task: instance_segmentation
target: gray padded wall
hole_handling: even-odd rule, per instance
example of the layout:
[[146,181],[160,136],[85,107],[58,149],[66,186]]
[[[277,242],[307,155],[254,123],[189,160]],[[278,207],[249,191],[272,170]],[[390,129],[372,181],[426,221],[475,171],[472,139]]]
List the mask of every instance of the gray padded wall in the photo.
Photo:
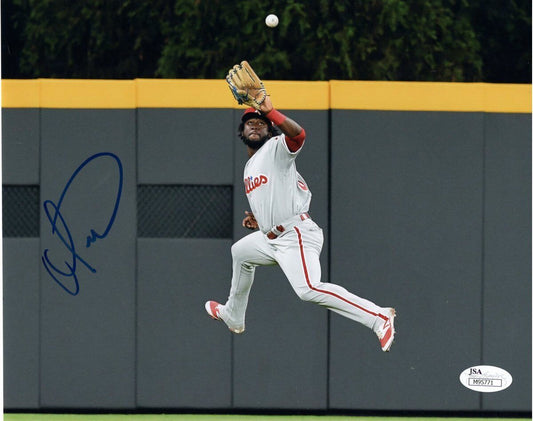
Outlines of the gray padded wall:
[[2,184],[10,184],[35,185],[39,184],[39,172],[40,164],[39,160],[40,142],[40,109],[8,109],[2,108],[2,154],[5,157],[2,162]]
[[486,394],[482,396],[484,410],[531,410],[531,245],[531,115],[488,114],[485,118],[485,136],[486,141],[485,156],[484,260],[483,317],[483,341],[482,360],[485,364],[494,365],[507,369],[513,376],[513,383],[510,388],[499,393]]
[[40,387],[39,382],[39,289],[40,254],[38,238],[6,238],[3,243],[3,294],[4,310],[3,314],[4,332],[3,341],[4,363],[4,406],[11,408],[38,409],[40,405],[39,400]]
[[[396,307],[398,339],[390,355],[376,353],[373,334],[334,315],[331,322],[330,381],[330,402],[332,408],[458,410],[495,409],[480,406],[480,394],[468,390],[459,383],[459,374],[470,366],[484,363],[498,365],[500,358],[482,359],[483,314],[480,297],[494,294],[483,280],[489,280],[483,252],[484,192],[484,115],[476,113],[457,113],[334,111],[332,121],[332,212],[331,273],[334,278],[350,275],[351,280],[346,284],[361,295],[383,305]],[[509,333],[506,345],[517,343],[517,351],[523,358],[531,353],[530,340]],[[529,183],[527,178],[496,170],[499,175],[521,185],[517,190],[523,193]],[[502,298],[516,294],[530,297],[529,286],[521,284],[518,291],[498,292]],[[522,138],[520,149],[526,168],[530,154]],[[519,272],[528,271],[528,258],[518,258]],[[523,404],[522,409],[531,408],[520,389],[514,394]],[[531,307],[524,302],[522,309],[529,321]],[[531,383],[530,370],[511,374],[527,377]],[[522,137],[530,131],[523,126],[518,136]],[[494,260],[495,266],[508,265],[506,261]],[[509,316],[499,311],[500,320],[504,320]],[[512,242],[519,242],[522,236],[514,236]],[[527,224],[522,219],[518,225],[524,228]],[[511,369],[513,365],[502,364],[503,368]],[[520,213],[527,214],[527,209],[522,206]],[[500,218],[513,217],[505,212]]]
[[[397,306],[398,339],[389,355],[381,352],[374,334],[356,323],[299,300],[278,267],[258,268],[247,317],[247,331],[239,337],[205,315],[202,304],[209,299],[224,301],[229,291],[231,272],[231,244],[249,232],[241,227],[243,213],[248,207],[241,178],[247,151],[235,134],[242,110],[139,109],[135,110],[98,110],[4,109],[3,114],[4,184],[41,184],[41,238],[4,238],[4,396],[6,408],[32,409],[47,408],[129,409],[144,408],[345,409],[531,411],[531,260],[531,115],[466,113],[347,111],[285,111],[305,127],[308,139],[296,163],[313,193],[311,216],[324,228],[325,242],[322,257],[323,280],[335,282],[380,304]],[[138,184],[186,184],[233,185],[233,239],[136,238],[136,188]],[[116,168],[110,159],[93,161],[74,183],[61,209],[75,238],[78,254],[98,270],[93,274],[77,259],[80,293],[72,297],[51,279],[39,259],[46,247],[57,262],[68,260],[70,252],[51,233],[51,225],[42,211],[43,200],[58,200],[67,181],[84,159],[103,150],[115,153],[124,165],[124,188],[117,218],[107,237],[85,248],[85,237],[105,221],[116,187]],[[483,396],[460,385],[458,373],[470,366],[484,363],[510,370],[515,382],[507,391]]]
[[[41,324],[40,395],[42,407],[83,408],[131,408],[135,406],[135,311],[136,225],[135,110],[49,110],[43,109],[42,114],[41,151],[41,201],[50,200],[59,205],[62,192],[80,164],[96,153],[111,152],[118,156],[123,166],[123,189],[115,221],[106,237],[97,240],[87,247],[86,240],[92,228],[101,235],[112,218],[113,208],[118,193],[119,171],[117,163],[109,157],[96,158],[77,175],[65,194],[60,210],[72,236],[77,254],[97,271],[92,274],[52,233],[52,225],[41,211],[41,253],[49,249],[50,260],[63,271],[68,271],[63,262],[76,262],[76,270],[79,280],[79,293],[75,296],[68,294],[58,285],[41,264]],[[69,287],[73,285],[73,277],[59,277]],[[66,237],[64,225],[58,222],[59,232]]]
[[[232,387],[231,333],[213,321],[205,314],[204,302],[212,298],[226,296],[226,282],[231,276],[230,239],[139,238],[138,243],[137,340],[137,406],[148,408],[168,407],[205,408],[231,408]],[[138,184],[184,184],[233,185],[233,140],[232,110],[172,109],[138,109]],[[211,209],[195,209],[198,215],[203,214],[205,218],[212,218]]]
[[195,239],[153,239],[141,238],[138,242],[137,338],[137,406],[147,408],[227,408],[231,406],[232,377],[231,334],[224,326],[209,319],[204,310],[204,302],[212,296],[224,296],[226,287],[225,281],[231,276],[231,267],[229,263],[231,240]]
[[[40,265],[39,238],[4,238],[3,243],[3,262],[4,336],[3,340],[4,352],[4,406],[14,408],[39,409],[39,275]],[[2,169],[3,184],[24,185],[39,185],[39,163],[40,111],[36,109],[2,109],[2,152],[3,156]]]
[[232,110],[222,109],[148,109],[140,108],[138,112],[138,184],[233,184],[233,157],[232,140],[237,129],[231,124]]

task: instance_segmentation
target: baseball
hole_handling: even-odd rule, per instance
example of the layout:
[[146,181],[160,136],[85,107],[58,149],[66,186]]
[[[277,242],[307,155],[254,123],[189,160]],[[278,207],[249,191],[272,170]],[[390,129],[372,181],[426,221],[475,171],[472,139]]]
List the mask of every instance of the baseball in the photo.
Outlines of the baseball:
[[265,24],[269,27],[275,27],[278,25],[279,21],[278,17],[274,14],[269,14],[265,19]]

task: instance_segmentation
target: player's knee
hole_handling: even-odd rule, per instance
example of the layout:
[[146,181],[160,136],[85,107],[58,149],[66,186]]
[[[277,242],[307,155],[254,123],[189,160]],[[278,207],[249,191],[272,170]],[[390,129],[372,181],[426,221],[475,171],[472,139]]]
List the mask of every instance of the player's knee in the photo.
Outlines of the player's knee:
[[249,263],[248,253],[248,249],[244,244],[240,242],[236,242],[231,246],[231,251],[233,262],[243,267],[251,270],[255,266]]
[[303,301],[312,302],[315,300],[316,296],[316,292],[312,289],[307,286],[304,287],[296,288],[295,291],[298,297]]
[[233,260],[240,260],[244,257],[247,250],[244,244],[240,241],[234,243],[231,248],[231,252]]

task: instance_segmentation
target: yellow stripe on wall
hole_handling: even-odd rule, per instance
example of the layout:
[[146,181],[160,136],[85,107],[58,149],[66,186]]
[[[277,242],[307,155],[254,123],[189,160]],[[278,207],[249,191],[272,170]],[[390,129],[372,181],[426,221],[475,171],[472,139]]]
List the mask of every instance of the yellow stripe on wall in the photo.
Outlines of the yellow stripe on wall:
[[4,80],[2,82],[2,106],[8,108],[87,108],[91,109],[136,108],[135,93],[135,82],[131,80],[120,81],[114,80],[93,80],[59,79],[15,80]]
[[300,81],[265,81],[264,84],[269,95],[271,95],[272,101],[275,107],[280,109],[325,110],[329,109],[330,97],[329,82],[323,81],[308,82]]
[[331,109],[340,109],[419,111],[495,112],[522,113],[531,113],[531,85],[505,84],[417,82],[348,81],[330,81],[331,91]]
[[130,80],[121,81],[113,80],[79,80],[57,79],[41,79],[41,93],[40,102],[42,108],[69,108],[108,109],[121,109],[136,108],[135,91],[135,82]]
[[[510,113],[531,113],[532,105],[531,84],[442,83],[437,82],[332,81],[263,81],[276,107],[282,109],[323,110],[330,109],[418,111],[495,112]],[[110,80],[45,79],[28,80],[2,80],[2,106],[6,108],[34,108],[115,109],[153,108],[241,108],[233,98],[224,80],[159,79]]]
[[2,98],[2,107],[11,108],[40,108],[40,80],[7,80],[3,79],[1,84],[2,92],[1,90]]
[[485,111],[490,112],[500,112],[499,110],[504,108],[505,112],[526,113],[532,113],[532,85],[510,84],[486,84],[484,91],[484,99]]
[[[225,80],[179,80],[137,79],[137,107],[142,108],[245,108],[245,106],[239,106],[234,99]],[[264,81],[264,84],[276,107],[282,109],[319,109],[324,110],[329,108],[329,82],[314,82]]]
[[223,80],[153,79],[136,79],[137,93],[137,106],[140,108],[233,108],[234,100],[225,81]]

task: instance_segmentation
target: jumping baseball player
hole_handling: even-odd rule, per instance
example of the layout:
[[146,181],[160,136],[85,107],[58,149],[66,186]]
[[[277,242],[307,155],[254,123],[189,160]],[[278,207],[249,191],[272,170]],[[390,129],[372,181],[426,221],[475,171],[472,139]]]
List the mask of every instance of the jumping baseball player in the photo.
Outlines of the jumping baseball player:
[[243,220],[243,226],[256,231],[241,239],[232,246],[233,273],[229,297],[224,305],[214,301],[207,301],[204,308],[213,319],[224,321],[233,333],[242,333],[245,329],[245,315],[256,266],[278,264],[283,271],[299,298],[321,305],[335,312],[365,325],[376,333],[383,351],[389,351],[395,336],[394,322],[395,309],[381,307],[368,300],[358,297],[339,285],[321,282],[321,269],[319,259],[323,243],[322,229],[308,215],[311,193],[305,181],[297,171],[295,161],[304,143],[305,131],[299,124],[275,109],[262,83],[248,63],[244,61],[239,65],[235,65],[228,74],[227,81],[237,101],[252,106],[244,111],[239,128],[239,134],[247,148],[249,159],[244,168],[244,187],[251,209]]

